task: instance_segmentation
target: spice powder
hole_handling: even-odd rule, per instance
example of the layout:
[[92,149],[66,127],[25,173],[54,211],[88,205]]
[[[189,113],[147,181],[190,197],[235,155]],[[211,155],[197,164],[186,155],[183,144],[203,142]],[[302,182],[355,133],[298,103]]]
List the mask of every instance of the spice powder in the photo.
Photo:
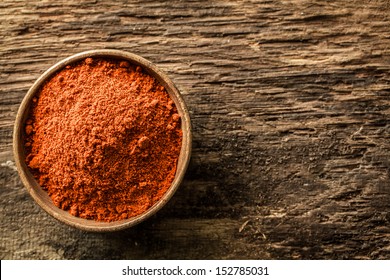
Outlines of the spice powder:
[[26,162],[40,185],[46,190],[56,206],[78,217],[108,222],[120,220],[136,216],[144,212],[159,200],[169,188],[174,178],[182,140],[182,132],[180,126],[180,117],[174,103],[170,98],[164,87],[142,69],[127,62],[101,58],[87,58],[82,61],[65,67],[43,85],[37,96],[33,98],[33,105],[25,127],[26,136],[25,145],[27,154]]

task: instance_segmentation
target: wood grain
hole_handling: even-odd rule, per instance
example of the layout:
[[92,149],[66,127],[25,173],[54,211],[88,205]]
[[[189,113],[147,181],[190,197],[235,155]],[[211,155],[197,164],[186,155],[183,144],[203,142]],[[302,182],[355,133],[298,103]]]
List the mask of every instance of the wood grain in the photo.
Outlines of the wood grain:
[[[0,218],[3,222],[0,232],[0,259],[118,259],[123,258],[190,259],[390,259],[390,6],[387,0],[359,1],[308,1],[304,0],[276,1],[119,1],[7,1],[0,2],[0,204]],[[11,150],[13,122],[20,102],[34,80],[50,66],[61,59],[76,52],[99,48],[114,48],[133,52],[150,60],[166,71],[182,93],[190,111],[194,132],[192,160],[184,182],[170,203],[152,219],[132,229],[117,233],[103,234],[87,234],[58,223],[37,207],[22,186],[16,171]]]

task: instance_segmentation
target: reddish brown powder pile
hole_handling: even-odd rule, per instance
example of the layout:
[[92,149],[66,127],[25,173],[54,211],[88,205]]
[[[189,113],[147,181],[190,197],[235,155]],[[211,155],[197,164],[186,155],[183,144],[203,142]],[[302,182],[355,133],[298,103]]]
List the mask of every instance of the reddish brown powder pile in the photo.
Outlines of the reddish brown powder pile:
[[182,140],[179,115],[175,106],[164,88],[158,82],[139,67],[135,67],[127,62],[94,58],[88,58],[80,63],[68,66],[52,77],[42,88],[34,103],[30,116],[26,123],[26,136],[27,163],[39,183],[48,193],[57,206],[68,211],[74,216],[108,222],[127,218],[141,214],[161,198],[170,186],[174,178]]

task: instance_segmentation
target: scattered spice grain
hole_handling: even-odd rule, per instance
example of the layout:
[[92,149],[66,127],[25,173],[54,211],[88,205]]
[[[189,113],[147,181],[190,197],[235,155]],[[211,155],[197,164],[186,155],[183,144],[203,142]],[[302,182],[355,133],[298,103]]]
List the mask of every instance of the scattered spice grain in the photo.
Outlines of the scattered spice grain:
[[33,101],[33,106],[25,127],[25,146],[27,154],[26,161],[40,185],[46,190],[56,206],[78,217],[100,221],[111,222],[136,216],[144,212],[160,199],[170,186],[174,178],[182,140],[182,133],[177,109],[164,88],[140,67],[132,65],[127,61],[120,61],[101,58],[86,58],[85,60],[65,67],[44,84]]

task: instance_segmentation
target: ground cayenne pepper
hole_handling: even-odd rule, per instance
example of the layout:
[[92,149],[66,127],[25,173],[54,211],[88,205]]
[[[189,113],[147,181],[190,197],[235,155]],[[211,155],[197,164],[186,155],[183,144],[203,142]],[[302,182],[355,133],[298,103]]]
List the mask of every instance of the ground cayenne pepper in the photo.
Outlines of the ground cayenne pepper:
[[27,154],[26,161],[40,185],[44,188],[57,206],[78,217],[108,222],[124,219],[141,214],[159,200],[168,189],[174,177],[182,139],[182,132],[180,126],[180,117],[175,106],[163,86],[139,67],[134,66],[125,61],[119,61],[102,58],[86,58],[84,61],[68,66],[56,74],[43,85],[38,96],[34,98],[32,110],[25,126],[26,138],[25,143]]

